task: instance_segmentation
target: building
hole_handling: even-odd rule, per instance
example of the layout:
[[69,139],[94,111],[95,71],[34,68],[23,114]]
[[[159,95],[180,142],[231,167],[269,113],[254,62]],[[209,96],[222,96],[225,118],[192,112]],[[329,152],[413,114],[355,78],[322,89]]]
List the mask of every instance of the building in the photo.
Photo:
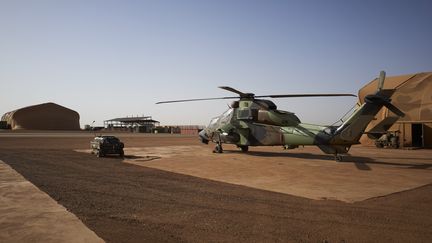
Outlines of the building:
[[153,120],[151,116],[144,116],[140,117],[130,117],[116,118],[104,121],[104,125],[106,129],[110,130],[125,131],[135,132],[150,133],[152,132],[152,129],[159,125],[159,121]]
[[178,126],[178,127],[180,131],[179,133],[185,135],[198,135],[200,131],[204,129],[204,126],[194,125],[180,125],[182,126]]
[[[389,131],[400,131],[400,146],[405,147],[425,147],[432,148],[432,72],[419,73],[399,76],[389,77],[385,79],[384,85],[384,89],[397,89],[392,97],[392,103],[405,113],[405,117],[400,118],[390,127]],[[377,125],[378,123],[388,121],[391,125],[391,120],[397,116],[385,107],[375,116],[376,120],[372,121],[369,125],[366,131],[368,131]],[[376,78],[359,90],[359,102],[363,104],[365,95],[376,92],[378,81]],[[367,145],[373,144],[373,141],[366,136],[362,136],[361,143]]]
[[168,125],[170,126],[157,127],[155,128],[155,132],[160,133],[182,134],[183,135],[198,135],[199,132],[204,129],[204,126],[196,125]]
[[26,107],[5,113],[2,117],[1,120],[7,124],[7,127],[13,130],[21,129],[32,130],[80,130],[79,115],[76,111],[70,109],[54,103],[45,103]]

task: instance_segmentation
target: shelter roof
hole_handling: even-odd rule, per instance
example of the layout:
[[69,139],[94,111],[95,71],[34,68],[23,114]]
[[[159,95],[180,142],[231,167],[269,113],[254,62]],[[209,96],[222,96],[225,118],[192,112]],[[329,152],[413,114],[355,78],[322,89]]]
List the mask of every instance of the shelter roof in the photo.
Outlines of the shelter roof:
[[130,117],[116,118],[104,121],[107,122],[115,122],[132,123],[139,123],[146,122],[155,123],[159,123],[159,121],[153,120],[151,116],[144,116],[140,117]]
[[15,110],[9,112],[7,112],[12,114],[17,112],[18,111],[32,110],[33,109],[48,107],[54,107],[70,111],[78,114],[77,112],[73,110],[58,104],[51,102],[46,102],[48,103],[44,103],[33,105],[28,106],[20,108],[19,108]]
[[[413,74],[389,77],[386,78],[384,84],[384,89],[396,89],[396,90],[392,97],[392,103],[404,112],[406,116],[398,120],[401,121],[428,121],[432,120],[432,72],[425,72],[421,73],[417,73]],[[360,103],[363,103],[366,95],[375,93],[378,85],[378,79],[374,79],[362,88],[359,91],[359,95],[358,95]],[[381,112],[376,116],[378,119],[380,113],[383,118],[384,116],[396,116],[391,112],[386,109],[388,108],[383,108]]]

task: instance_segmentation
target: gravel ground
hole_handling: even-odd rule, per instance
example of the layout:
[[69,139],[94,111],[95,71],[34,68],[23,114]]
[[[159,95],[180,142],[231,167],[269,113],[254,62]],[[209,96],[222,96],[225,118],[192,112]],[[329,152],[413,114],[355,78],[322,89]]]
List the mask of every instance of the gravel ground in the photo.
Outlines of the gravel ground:
[[[432,184],[412,190],[393,194],[356,203],[344,203],[339,201],[321,200],[314,200],[203,179],[124,163],[116,157],[99,159],[92,155],[71,151],[81,144],[88,145],[88,138],[34,138],[24,142],[22,138],[2,138],[0,142],[0,158],[34,184],[77,216],[93,231],[108,242],[362,242],[429,242],[432,238]],[[152,137],[150,140],[146,138],[133,138],[129,143],[160,145],[194,144],[195,140],[191,138]]]

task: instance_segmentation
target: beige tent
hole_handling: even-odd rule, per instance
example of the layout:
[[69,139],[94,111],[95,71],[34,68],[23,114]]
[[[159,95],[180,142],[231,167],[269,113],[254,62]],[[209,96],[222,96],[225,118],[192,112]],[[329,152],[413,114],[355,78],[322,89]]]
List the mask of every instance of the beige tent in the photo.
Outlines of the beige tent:
[[43,104],[35,105],[22,108],[9,112],[3,115],[1,120],[6,121],[9,127],[14,130],[16,129],[39,130],[80,130],[79,118],[79,114],[77,112],[67,108],[54,103],[45,103]]
[[[406,114],[401,118],[388,130],[393,131],[400,131],[400,145],[404,147],[432,147],[432,72],[426,72],[407,75],[389,77],[385,78],[384,89],[397,89],[392,97],[392,103]],[[376,115],[376,120],[372,121],[369,125],[366,131],[370,130],[385,119],[390,119],[397,116],[385,107]],[[375,79],[359,90],[359,99],[360,103],[364,103],[364,97],[368,94],[374,93],[377,89],[378,79]],[[369,145],[374,142],[363,135],[361,143]]]

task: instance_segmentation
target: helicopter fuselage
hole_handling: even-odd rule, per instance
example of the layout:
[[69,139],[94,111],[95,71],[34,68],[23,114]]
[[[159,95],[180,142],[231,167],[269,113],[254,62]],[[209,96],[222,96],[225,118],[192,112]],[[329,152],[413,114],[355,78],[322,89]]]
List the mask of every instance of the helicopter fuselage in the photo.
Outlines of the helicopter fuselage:
[[254,102],[242,101],[233,104],[231,108],[221,115],[212,119],[209,125],[200,134],[202,142],[207,143],[210,141],[217,143],[224,143],[235,144],[239,146],[275,146],[280,145],[289,148],[294,148],[303,145],[329,144],[332,138],[332,133],[335,129],[331,127],[308,124],[301,123],[300,119],[293,113],[285,111],[277,110],[275,105],[271,101],[265,100],[255,100]]

